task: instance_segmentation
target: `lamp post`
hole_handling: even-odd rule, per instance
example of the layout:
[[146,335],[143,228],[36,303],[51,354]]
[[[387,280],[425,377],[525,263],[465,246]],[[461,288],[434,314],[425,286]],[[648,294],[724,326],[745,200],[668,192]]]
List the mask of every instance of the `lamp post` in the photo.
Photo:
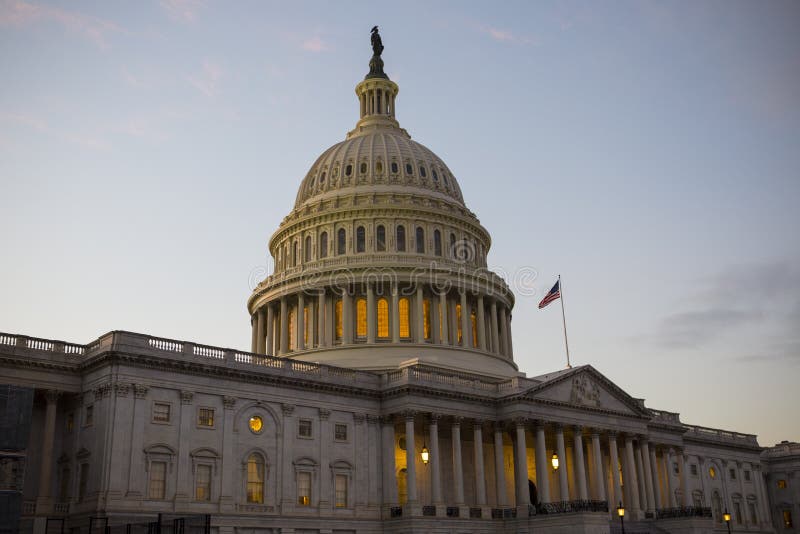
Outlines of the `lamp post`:
[[617,513],[620,519],[621,525],[622,534],[625,534],[624,520],[625,510],[622,505],[621,500],[617,508]]
[[731,533],[730,523],[731,519],[731,515],[726,508],[723,514],[723,519],[727,527],[727,530],[729,534]]

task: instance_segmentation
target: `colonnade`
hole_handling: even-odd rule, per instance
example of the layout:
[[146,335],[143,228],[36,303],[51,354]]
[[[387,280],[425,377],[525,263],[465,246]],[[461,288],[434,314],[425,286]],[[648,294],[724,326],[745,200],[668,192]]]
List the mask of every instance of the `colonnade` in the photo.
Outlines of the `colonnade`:
[[395,117],[395,106],[396,90],[392,91],[388,85],[369,89],[365,89],[359,94],[360,110],[360,117],[362,118],[368,115],[387,115],[393,118]]
[[406,342],[456,346],[478,350],[513,360],[510,310],[502,299],[472,293],[461,288],[443,292],[424,284],[404,285],[393,282],[387,284],[374,283],[356,284],[355,288],[301,290],[296,293],[281,296],[261,306],[251,318],[252,338],[252,352],[274,356],[283,356],[291,352],[358,343],[395,343]]

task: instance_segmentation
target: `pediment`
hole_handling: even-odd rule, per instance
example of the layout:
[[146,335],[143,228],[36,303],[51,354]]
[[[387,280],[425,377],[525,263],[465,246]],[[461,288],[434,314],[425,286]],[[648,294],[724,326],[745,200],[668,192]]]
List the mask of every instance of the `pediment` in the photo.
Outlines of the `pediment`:
[[630,396],[600,373],[590,366],[586,365],[552,375],[542,375],[543,381],[529,390],[527,396],[535,400],[548,401],[573,406],[577,408],[597,409],[635,416],[649,416],[642,402]]

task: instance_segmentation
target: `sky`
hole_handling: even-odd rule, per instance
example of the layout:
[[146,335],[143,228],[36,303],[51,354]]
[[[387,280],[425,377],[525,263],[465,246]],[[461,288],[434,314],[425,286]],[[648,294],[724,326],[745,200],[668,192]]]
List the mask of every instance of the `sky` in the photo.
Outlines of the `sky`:
[[0,247],[0,331],[86,344],[110,330],[127,330],[249,351],[251,329],[245,301],[264,272],[272,270],[267,241],[293,205],[298,185],[318,155],[342,139],[359,117],[354,88],[369,70],[371,26],[380,25],[387,74],[398,83],[397,118],[414,139],[436,152],[456,175],[468,206],[493,236],[488,265],[504,276],[517,295],[513,318],[515,360],[530,377],[565,367],[560,305],[537,310],[538,302],[561,274],[572,364],[590,364],[648,407],[681,413],[682,422],[757,434],[762,445],[800,438],[800,30],[800,3],[727,1],[379,2],[297,2],[173,0],[135,2],[0,0]]

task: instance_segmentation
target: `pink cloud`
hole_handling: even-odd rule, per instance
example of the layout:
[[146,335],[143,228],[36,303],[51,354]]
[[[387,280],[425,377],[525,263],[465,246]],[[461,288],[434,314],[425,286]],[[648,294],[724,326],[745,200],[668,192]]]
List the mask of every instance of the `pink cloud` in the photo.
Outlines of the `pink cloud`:
[[217,93],[219,84],[222,80],[223,74],[222,68],[216,63],[210,60],[205,60],[201,72],[197,75],[188,78],[189,83],[202,93],[209,97],[214,97]]
[[68,11],[56,7],[39,5],[26,2],[22,0],[0,0],[0,26],[26,26],[43,21],[55,22],[70,31],[80,34],[89,39],[98,46],[105,49],[108,45],[107,38],[108,34],[123,32],[123,28],[112,22],[95,17]]
[[187,22],[193,22],[204,2],[201,0],[161,0],[160,5],[172,19]]
[[325,51],[329,49],[329,47],[319,36],[315,36],[307,40],[302,43],[302,48],[305,50],[317,53]]

